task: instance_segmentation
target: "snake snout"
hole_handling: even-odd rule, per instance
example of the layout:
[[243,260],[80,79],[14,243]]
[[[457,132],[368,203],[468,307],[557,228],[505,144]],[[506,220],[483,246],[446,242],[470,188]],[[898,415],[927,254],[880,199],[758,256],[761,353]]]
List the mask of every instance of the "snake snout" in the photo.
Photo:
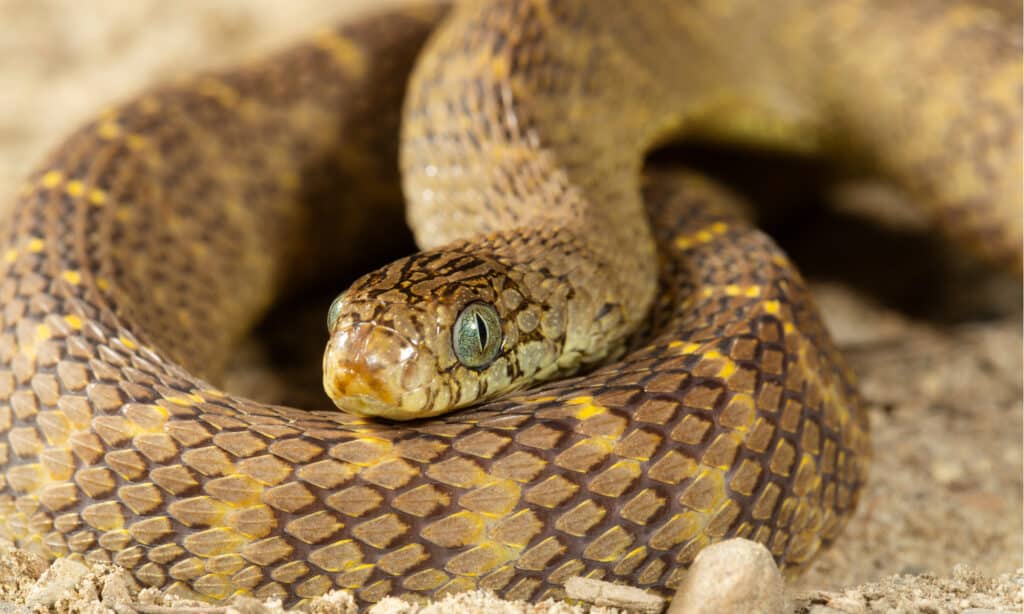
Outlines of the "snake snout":
[[388,327],[363,323],[339,325],[331,334],[323,359],[323,383],[326,393],[340,409],[357,415],[384,417],[394,419],[409,419],[418,417],[423,408],[416,406],[405,384],[409,383],[409,373],[418,371],[418,353],[415,346]]

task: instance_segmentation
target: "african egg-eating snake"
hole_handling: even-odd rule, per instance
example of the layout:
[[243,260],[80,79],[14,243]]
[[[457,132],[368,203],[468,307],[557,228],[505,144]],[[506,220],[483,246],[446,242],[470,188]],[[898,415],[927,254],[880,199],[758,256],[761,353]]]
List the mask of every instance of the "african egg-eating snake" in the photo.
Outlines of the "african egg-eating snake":
[[[591,574],[657,588],[674,587],[698,547],[729,534],[765,540],[785,566],[801,564],[839,532],[863,480],[867,449],[864,418],[799,279],[766,239],[710,205],[722,198],[696,180],[668,179],[648,193],[666,261],[653,336],[627,359],[585,377],[500,401],[475,412],[407,426],[374,425],[341,414],[272,408],[228,396],[174,365],[214,378],[230,347],[295,274],[332,259],[323,252],[364,243],[328,235],[315,250],[304,251],[305,238],[349,230],[328,217],[394,215],[377,207],[329,209],[326,197],[342,192],[361,205],[390,201],[398,103],[412,61],[438,14],[427,9],[412,16],[388,15],[355,22],[262,64],[153,91],[113,111],[69,138],[30,180],[4,236],[4,330],[0,343],[5,481],[0,506],[4,534],[43,554],[70,554],[125,564],[140,581],[219,600],[237,591],[302,598],[335,586],[352,588],[366,602],[388,593],[435,594],[480,585],[513,597],[541,597],[570,575]],[[973,230],[997,258],[1018,259],[1017,225],[1005,230],[1019,173],[1019,42],[992,36],[994,16],[962,6],[893,9],[896,17],[874,25],[880,5],[836,4],[831,11],[792,4],[765,16],[754,7],[687,7],[688,21],[655,20],[699,34],[688,44],[707,53],[712,24],[775,34],[783,52],[787,40],[841,51],[866,36],[864,59],[824,53],[815,59],[837,76],[814,72],[812,83],[852,80],[855,70],[883,70],[900,48],[931,50],[886,74],[921,99],[921,106],[886,123],[887,100],[827,100],[852,127],[823,135],[745,105],[742,90],[712,100],[692,125],[693,131],[806,149],[881,151],[872,138],[902,142],[884,169],[921,191],[922,176],[952,189],[977,187],[973,173],[996,182],[944,205],[955,229]],[[459,79],[458,61],[519,49],[541,85],[549,85],[560,58],[547,56],[542,34],[567,14],[537,10],[540,3],[506,3],[484,12],[471,46],[451,42],[434,56],[439,79]],[[457,116],[410,124],[448,137],[466,129],[461,149],[492,133],[466,119],[505,98],[506,92],[476,94],[434,84]],[[939,52],[956,41],[955,64],[988,59],[971,73],[924,71],[953,56]],[[661,40],[637,18],[628,50]],[[425,176],[444,178],[448,150],[421,168]],[[554,37],[584,36],[597,24],[582,18]],[[913,80],[922,74],[942,88],[937,94]],[[890,50],[882,44],[893,30],[906,33]],[[863,99],[897,95],[865,86]],[[733,39],[716,51],[745,56]],[[978,102],[958,116],[958,102]]]

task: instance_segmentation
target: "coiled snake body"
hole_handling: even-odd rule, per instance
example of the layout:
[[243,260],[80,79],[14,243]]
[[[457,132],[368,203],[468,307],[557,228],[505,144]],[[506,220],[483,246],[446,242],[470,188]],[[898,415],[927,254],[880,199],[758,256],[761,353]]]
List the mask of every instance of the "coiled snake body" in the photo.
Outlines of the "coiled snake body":
[[[558,596],[565,579],[581,574],[661,590],[675,588],[701,546],[732,535],[765,542],[782,567],[796,570],[836,537],[855,506],[869,457],[866,415],[798,275],[768,239],[746,225],[719,191],[693,176],[660,176],[640,199],[642,154],[658,141],[687,135],[829,155],[885,173],[929,205],[945,228],[997,261],[1020,267],[1020,39],[996,12],[961,2],[892,6],[885,2],[685,2],[603,3],[536,0],[467,5],[450,17],[419,62],[406,103],[401,167],[420,247],[445,249],[401,261],[357,282],[335,323],[327,367],[373,348],[380,331],[338,342],[338,327],[377,324],[436,362],[444,376],[355,362],[324,377],[329,390],[365,393],[355,408],[379,414],[383,395],[403,418],[486,399],[471,411],[402,424],[260,404],[213,387],[231,349],[281,291],[314,277],[332,261],[359,265],[399,222],[395,165],[400,105],[414,60],[446,9],[427,7],[358,19],[258,64],[156,88],[104,114],[66,140],[28,180],[2,235],[2,333],[0,337],[0,534],[47,557],[70,556],[125,565],[141,583],[216,601],[238,593],[300,601],[334,588],[350,588],[364,604],[389,595],[431,596],[483,586],[512,599]],[[466,303],[483,300],[500,313],[503,341],[491,363],[468,370],[449,360],[451,322]],[[599,364],[627,353],[590,373],[492,400],[495,393]],[[396,392],[388,378],[430,383],[418,393]],[[408,341],[430,321],[442,341]]]

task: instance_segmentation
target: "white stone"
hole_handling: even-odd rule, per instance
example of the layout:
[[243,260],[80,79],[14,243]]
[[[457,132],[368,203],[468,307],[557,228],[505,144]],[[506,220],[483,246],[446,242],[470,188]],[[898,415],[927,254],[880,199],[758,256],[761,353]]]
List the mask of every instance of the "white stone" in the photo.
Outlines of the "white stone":
[[675,595],[668,610],[668,614],[780,614],[787,611],[783,578],[769,551],[759,543],[740,538],[735,538],[707,547],[699,553]]

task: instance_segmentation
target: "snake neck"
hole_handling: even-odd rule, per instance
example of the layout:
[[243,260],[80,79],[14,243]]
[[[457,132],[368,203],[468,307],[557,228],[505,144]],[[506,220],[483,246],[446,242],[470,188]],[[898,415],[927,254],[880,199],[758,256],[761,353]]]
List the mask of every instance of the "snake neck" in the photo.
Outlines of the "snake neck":
[[[455,240],[511,227],[561,227],[578,234],[599,255],[634,246],[647,257],[650,235],[638,195],[637,172],[650,148],[665,141],[694,138],[831,157],[849,168],[883,173],[929,211],[944,211],[939,224],[998,263],[1020,264],[1020,227],[996,229],[990,219],[1020,219],[1021,147],[1021,34],[999,26],[1003,17],[992,8],[956,2],[909,5],[872,0],[819,5],[808,0],[711,2],[591,2],[527,1],[471,2],[461,7],[435,36],[413,75],[406,107],[401,163],[411,225],[422,248],[436,248]],[[611,257],[601,273],[638,299],[625,301],[640,310],[651,295],[624,278],[642,278],[644,288],[653,284],[653,272]]]

